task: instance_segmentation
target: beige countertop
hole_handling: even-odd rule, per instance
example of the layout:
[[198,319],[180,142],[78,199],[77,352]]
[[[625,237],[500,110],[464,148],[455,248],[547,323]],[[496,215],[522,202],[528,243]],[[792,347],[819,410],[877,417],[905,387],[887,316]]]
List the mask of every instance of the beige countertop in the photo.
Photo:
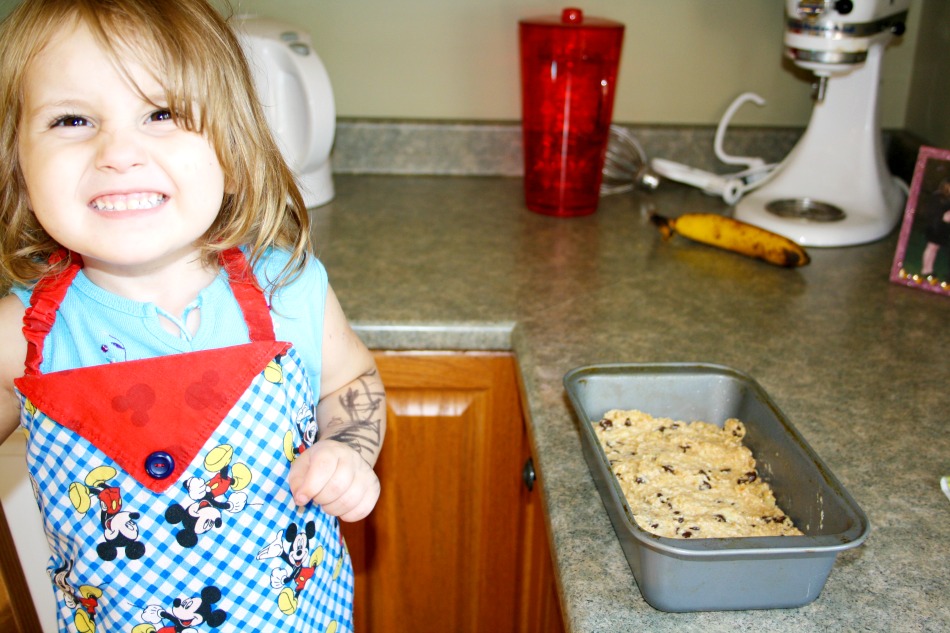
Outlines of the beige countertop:
[[[810,250],[812,264],[791,271],[681,240],[663,243],[645,217],[650,207],[668,216],[690,211],[727,212],[721,201],[671,184],[652,194],[628,194],[604,199],[594,216],[552,219],[525,211],[519,178],[337,175],[335,201],[313,211],[315,243],[347,314],[369,346],[379,349],[506,349],[515,352],[520,367],[539,474],[546,501],[565,619],[572,631],[950,631],[950,504],[939,488],[939,475],[950,474],[950,361],[950,299],[887,282],[897,236],[867,246]],[[750,374],[770,395],[868,515],[873,529],[864,545],[840,554],[820,598],[798,609],[674,614],[657,611],[642,600],[583,457],[576,425],[565,396],[561,378],[574,367],[598,362],[676,362],[720,363]]]

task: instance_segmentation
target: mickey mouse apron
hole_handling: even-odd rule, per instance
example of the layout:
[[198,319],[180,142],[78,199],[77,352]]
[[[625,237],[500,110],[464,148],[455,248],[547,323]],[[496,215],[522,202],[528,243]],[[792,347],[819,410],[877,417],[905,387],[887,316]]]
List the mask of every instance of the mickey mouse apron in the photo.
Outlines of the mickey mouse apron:
[[21,401],[21,423],[28,433],[27,463],[52,553],[48,570],[54,583],[60,631],[144,633],[223,631],[342,631],[352,629],[353,570],[336,521],[315,504],[296,508],[287,484],[291,462],[316,439],[315,406],[305,372],[290,344],[276,341],[265,297],[240,250],[232,249],[220,257],[249,329],[249,342],[243,345],[41,374],[43,343],[55,320],[58,308],[82,262],[37,283],[23,322],[28,345],[25,375],[14,382]]

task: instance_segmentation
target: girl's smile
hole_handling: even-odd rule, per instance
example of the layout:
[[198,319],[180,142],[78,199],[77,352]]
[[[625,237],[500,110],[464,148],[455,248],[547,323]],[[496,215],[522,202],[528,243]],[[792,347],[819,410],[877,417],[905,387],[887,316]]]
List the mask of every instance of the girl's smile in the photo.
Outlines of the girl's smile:
[[[203,271],[196,244],[208,232],[220,210],[224,193],[224,173],[208,138],[178,126],[167,105],[165,89],[138,55],[123,55],[121,68],[100,45],[84,24],[65,27],[28,66],[25,73],[23,107],[18,145],[20,163],[32,211],[47,233],[60,244],[83,256],[86,275],[101,287],[144,302],[169,293],[183,279],[199,278],[205,286],[217,271]],[[194,296],[198,290],[192,289],[185,293]]]
[[94,209],[101,212],[145,210],[153,209],[164,203],[167,198],[164,194],[152,192],[150,193],[114,194],[109,194],[96,197],[90,202],[90,206]]

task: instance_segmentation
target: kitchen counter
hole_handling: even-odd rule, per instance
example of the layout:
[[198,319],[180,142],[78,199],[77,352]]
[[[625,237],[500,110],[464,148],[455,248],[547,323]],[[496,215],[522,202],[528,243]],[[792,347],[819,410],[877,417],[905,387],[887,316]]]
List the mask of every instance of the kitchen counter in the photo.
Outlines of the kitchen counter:
[[[670,216],[689,211],[728,212],[720,200],[665,182],[659,191],[604,198],[597,213],[583,218],[557,219],[530,213],[523,205],[519,178],[335,175],[336,200],[312,212],[317,249],[346,312],[368,346],[378,349],[505,349],[516,355],[522,376],[527,413],[545,499],[564,614],[569,630],[580,632],[653,631],[950,631],[950,502],[939,489],[939,476],[950,473],[950,363],[947,359],[950,299],[888,283],[888,275],[897,235],[867,246],[811,250],[812,264],[800,269],[786,270],[677,238],[665,244],[645,217],[650,208]],[[678,614],[660,612],[643,602],[582,455],[577,428],[561,380],[569,369],[595,362],[715,362],[747,372],[765,389],[867,513],[873,529],[864,545],[840,554],[820,598],[798,609]]]

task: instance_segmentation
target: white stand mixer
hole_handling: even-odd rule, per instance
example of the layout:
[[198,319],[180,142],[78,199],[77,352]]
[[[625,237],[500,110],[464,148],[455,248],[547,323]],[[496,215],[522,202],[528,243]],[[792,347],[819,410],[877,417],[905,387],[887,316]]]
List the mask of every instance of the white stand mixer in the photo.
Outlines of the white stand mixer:
[[906,196],[898,181],[888,171],[883,154],[877,102],[882,55],[891,38],[902,33],[910,0],[786,0],[786,30],[784,39],[786,55],[798,65],[813,72],[819,79],[817,98],[808,127],[789,155],[757,188],[740,200],[735,209],[736,218],[785,236],[805,246],[827,247],[861,244],[879,239],[891,232],[900,219]]

